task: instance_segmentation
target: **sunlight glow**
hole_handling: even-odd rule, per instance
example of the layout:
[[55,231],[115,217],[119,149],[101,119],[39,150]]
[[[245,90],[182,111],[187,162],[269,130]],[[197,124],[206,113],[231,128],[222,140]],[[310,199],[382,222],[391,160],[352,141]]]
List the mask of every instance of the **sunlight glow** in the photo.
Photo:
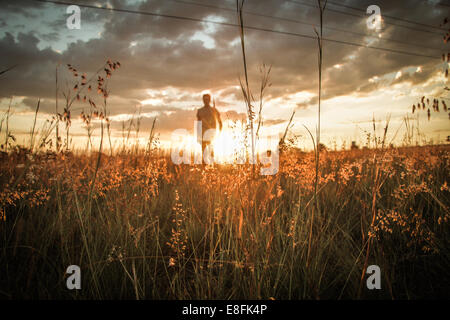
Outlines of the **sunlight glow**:
[[[242,162],[242,159],[245,159],[245,134],[243,131],[239,131],[229,127],[224,126],[222,131],[216,130],[216,135],[212,142],[214,153],[214,158],[216,162],[221,164],[228,163],[237,163]],[[239,122],[241,127],[243,125]]]

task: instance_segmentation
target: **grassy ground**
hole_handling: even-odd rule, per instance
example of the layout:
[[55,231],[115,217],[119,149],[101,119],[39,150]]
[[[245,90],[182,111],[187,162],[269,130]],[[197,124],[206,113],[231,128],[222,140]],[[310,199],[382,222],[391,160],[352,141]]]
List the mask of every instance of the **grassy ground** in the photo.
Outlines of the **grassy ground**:
[[[0,298],[108,299],[115,298],[140,299],[385,299],[447,298],[450,291],[450,245],[449,178],[450,146],[431,146],[396,149],[325,152],[321,154],[318,208],[314,199],[314,154],[286,151],[281,155],[279,173],[273,176],[253,176],[250,166],[216,166],[203,169],[197,166],[174,166],[167,157],[123,154],[111,156],[103,155],[96,172],[97,154],[85,155],[43,153],[30,154],[21,149],[2,154],[0,176],[1,191],[0,252]],[[82,290],[66,289],[66,268],[70,265],[81,266]],[[375,264],[381,268],[381,290],[367,290],[365,267]]]

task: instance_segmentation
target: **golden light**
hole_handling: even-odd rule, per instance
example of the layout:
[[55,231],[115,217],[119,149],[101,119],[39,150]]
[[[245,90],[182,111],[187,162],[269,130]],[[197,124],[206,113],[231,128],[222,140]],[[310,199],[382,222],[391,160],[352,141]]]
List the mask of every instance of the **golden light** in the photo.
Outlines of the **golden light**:
[[214,153],[214,159],[216,163],[234,163],[239,162],[238,158],[245,155],[245,132],[238,129],[243,126],[239,122],[234,129],[225,125],[221,131],[217,130],[215,137],[212,142]]
[[[216,164],[243,164],[250,161],[251,153],[251,142],[250,138],[246,133],[246,126],[244,122],[237,121],[237,122],[226,121],[223,126],[222,130],[217,129],[209,147],[209,152],[213,151],[213,162]],[[203,159],[201,145],[194,136],[190,134],[184,129],[180,129],[179,132],[174,132],[172,139],[172,143],[171,148],[177,163],[182,163],[201,164]],[[255,141],[255,161],[265,152],[274,148],[271,144],[271,139],[268,140],[262,136],[259,140]],[[279,142],[278,138],[273,141]]]

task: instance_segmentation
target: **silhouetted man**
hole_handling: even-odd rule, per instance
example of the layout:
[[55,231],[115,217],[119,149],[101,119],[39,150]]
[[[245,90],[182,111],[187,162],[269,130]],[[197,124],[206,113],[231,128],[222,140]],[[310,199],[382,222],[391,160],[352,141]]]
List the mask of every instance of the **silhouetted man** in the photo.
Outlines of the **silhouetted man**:
[[202,155],[204,155],[204,151],[206,147],[210,144],[213,137],[207,134],[207,137],[204,136],[205,132],[211,129],[216,129],[218,125],[220,130],[222,129],[222,122],[220,116],[220,114],[214,106],[210,106],[211,98],[210,94],[204,94],[203,97],[204,106],[197,111],[197,120],[201,122],[202,128],[201,137],[198,137],[198,141],[202,143]]

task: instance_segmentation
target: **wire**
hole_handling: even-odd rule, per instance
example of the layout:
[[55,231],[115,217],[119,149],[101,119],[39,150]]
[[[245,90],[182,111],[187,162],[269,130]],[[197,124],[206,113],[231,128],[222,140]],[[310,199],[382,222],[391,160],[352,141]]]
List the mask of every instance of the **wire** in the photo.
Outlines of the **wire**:
[[[240,25],[231,23],[188,17],[141,11],[117,8],[112,8],[83,4],[79,4],[70,2],[46,0],[27,0],[30,1],[45,3],[50,3],[58,5],[77,5],[80,7],[124,13],[137,14],[156,17],[163,17],[173,19],[196,22],[208,23],[225,26],[236,27]],[[378,50],[393,53],[427,58],[440,61],[441,57],[431,56],[422,54],[406,52],[404,51],[380,47],[376,47],[362,44],[327,38],[323,38],[323,41],[358,47],[363,47],[369,49]],[[244,26],[245,29],[261,31],[278,34],[293,36],[310,39],[317,40],[317,37],[298,33],[296,33],[276,30],[264,28],[248,26]]]
[[[424,44],[416,44],[404,41],[394,39],[390,38],[381,38],[374,36],[338,28],[330,27],[325,26],[324,29],[345,33],[353,34],[354,35],[376,39],[383,41],[397,43],[401,44],[415,47],[424,48]],[[277,16],[273,16],[252,12],[246,11],[242,11],[246,14],[261,17],[279,20],[294,23],[316,27],[319,25],[298,20],[282,17]],[[232,12],[236,13],[236,9],[234,9],[212,5],[192,2],[180,0],[167,0],[173,2],[204,7],[218,9]],[[425,48],[442,52],[442,48],[430,47]]]
[[[446,3],[437,3],[437,5],[441,6],[450,7],[450,4]],[[428,1],[427,3],[429,4]]]
[[[426,24],[406,19],[383,14],[383,18],[387,18],[391,19],[405,22],[418,25],[421,26],[435,29],[443,31],[447,31],[445,29],[431,25]],[[328,0],[327,3],[332,5],[346,8],[366,13],[366,10],[359,8],[342,4],[331,1]]]
[[[442,33],[433,31],[414,28],[407,26],[390,22],[384,22],[385,24],[390,25],[391,25],[415,31],[429,33],[442,35]],[[365,18],[366,16],[338,10],[329,8],[327,8],[327,11],[338,13],[344,15],[346,15],[361,18],[361,17]],[[291,0],[287,0],[285,1],[290,2],[298,5],[310,7],[318,9],[317,8],[317,6],[312,4],[297,1]]]

